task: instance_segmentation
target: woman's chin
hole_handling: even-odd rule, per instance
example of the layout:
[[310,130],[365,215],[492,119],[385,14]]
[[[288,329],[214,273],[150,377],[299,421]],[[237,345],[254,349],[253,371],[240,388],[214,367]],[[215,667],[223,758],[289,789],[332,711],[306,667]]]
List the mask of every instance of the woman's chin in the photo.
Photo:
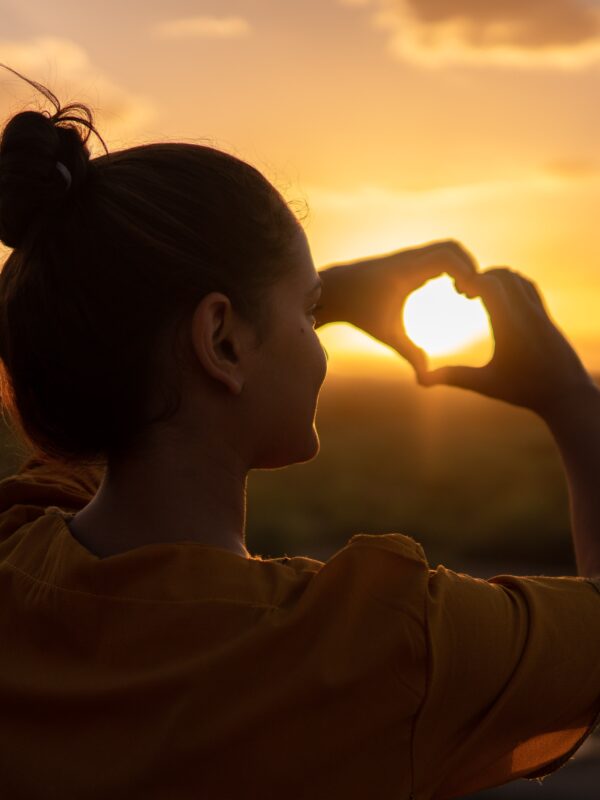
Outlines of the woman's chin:
[[311,438],[307,444],[307,447],[304,455],[302,455],[296,459],[294,463],[301,463],[312,460],[314,458],[318,455],[320,448],[320,442],[316,431],[313,427],[313,434]]
[[311,460],[318,455],[320,448],[320,443],[317,431],[313,426],[311,433],[300,447],[276,453],[265,454],[253,468],[260,469],[276,469],[298,463],[303,463]]

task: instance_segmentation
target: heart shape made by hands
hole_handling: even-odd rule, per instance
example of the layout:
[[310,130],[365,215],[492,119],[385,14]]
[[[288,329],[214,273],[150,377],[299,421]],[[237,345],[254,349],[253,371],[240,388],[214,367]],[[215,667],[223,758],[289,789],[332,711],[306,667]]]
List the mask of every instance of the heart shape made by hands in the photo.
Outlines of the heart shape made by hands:
[[427,282],[408,297],[403,310],[403,324],[408,337],[427,353],[430,368],[449,365],[482,366],[488,363],[493,356],[494,344],[491,326],[483,301],[479,298],[469,299],[455,290],[453,281],[447,274]]

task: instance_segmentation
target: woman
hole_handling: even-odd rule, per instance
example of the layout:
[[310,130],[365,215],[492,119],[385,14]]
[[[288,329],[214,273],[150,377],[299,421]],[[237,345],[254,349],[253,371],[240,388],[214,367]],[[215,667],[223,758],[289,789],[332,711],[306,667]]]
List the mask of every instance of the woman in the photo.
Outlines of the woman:
[[[32,453],[18,473],[0,483],[0,708],[0,796],[10,798],[373,798],[451,798],[518,778],[546,775],[564,763],[590,734],[600,708],[600,599],[593,579],[600,574],[600,551],[594,481],[600,454],[600,397],[575,352],[552,324],[533,285],[507,269],[479,273],[469,254],[455,242],[441,242],[316,272],[301,224],[273,186],[252,166],[208,146],[152,143],[91,159],[80,129],[93,130],[91,115],[82,105],[63,108],[48,90],[38,86],[57,107],[54,115],[23,111],[7,122],[0,144],[0,239],[12,249],[0,278],[0,347],[3,403]],[[529,408],[546,419],[564,453],[573,499],[575,543],[580,576],[559,578],[502,576],[486,581],[429,566],[420,544],[402,534],[356,535],[326,563],[303,557],[266,559],[249,554],[245,544],[245,488],[248,471],[310,460],[319,452],[314,416],[327,361],[314,328],[343,319],[395,348],[413,364],[421,384],[452,383]],[[428,372],[423,355],[394,323],[409,292],[443,271],[453,275],[460,290],[484,298],[494,326],[497,351],[487,368]]]

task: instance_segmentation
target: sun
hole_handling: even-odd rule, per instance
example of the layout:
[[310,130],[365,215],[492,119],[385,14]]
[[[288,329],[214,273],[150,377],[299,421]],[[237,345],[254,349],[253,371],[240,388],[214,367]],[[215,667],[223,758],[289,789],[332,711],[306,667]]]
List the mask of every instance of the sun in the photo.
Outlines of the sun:
[[430,356],[442,356],[454,353],[490,337],[490,323],[482,302],[479,298],[471,300],[457,293],[450,277],[446,275],[429,281],[422,287],[409,296],[404,307],[404,324],[406,332],[410,339]]

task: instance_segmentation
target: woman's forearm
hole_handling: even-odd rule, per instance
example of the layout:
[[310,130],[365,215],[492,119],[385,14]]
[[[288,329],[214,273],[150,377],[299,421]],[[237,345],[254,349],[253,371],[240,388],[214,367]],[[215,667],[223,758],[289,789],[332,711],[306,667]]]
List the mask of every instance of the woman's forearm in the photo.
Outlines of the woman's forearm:
[[558,445],[566,472],[570,495],[572,532],[578,574],[585,577],[600,577],[600,392],[597,387],[591,386],[567,398],[543,416]]

